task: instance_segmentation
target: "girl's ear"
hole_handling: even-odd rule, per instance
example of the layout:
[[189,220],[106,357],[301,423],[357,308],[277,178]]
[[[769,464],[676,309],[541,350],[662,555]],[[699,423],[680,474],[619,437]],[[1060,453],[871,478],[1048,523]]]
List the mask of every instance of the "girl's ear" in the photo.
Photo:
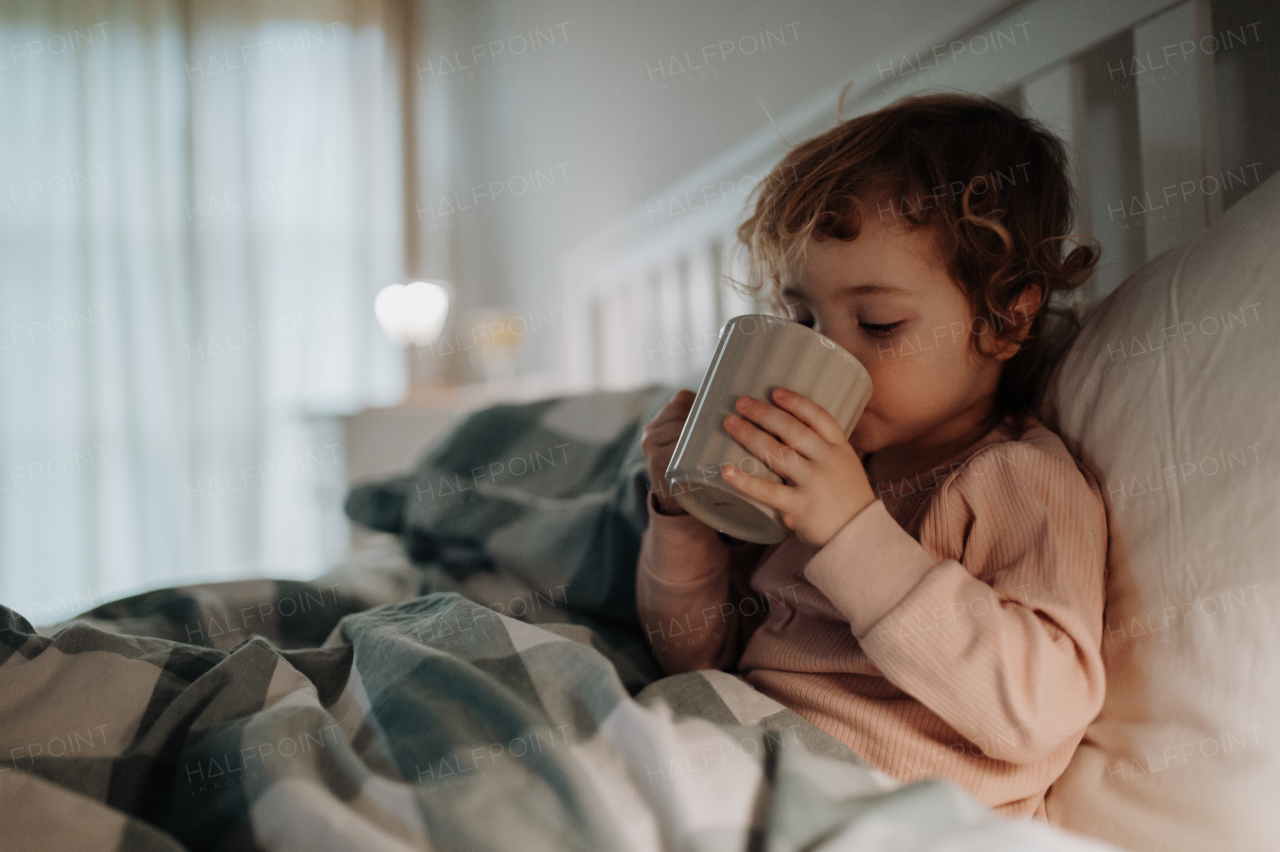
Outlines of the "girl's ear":
[[1007,333],[999,339],[995,356],[998,360],[1006,360],[1013,357],[1020,350],[1022,343],[1043,303],[1044,288],[1036,282],[1025,286],[1010,312],[1012,320]]

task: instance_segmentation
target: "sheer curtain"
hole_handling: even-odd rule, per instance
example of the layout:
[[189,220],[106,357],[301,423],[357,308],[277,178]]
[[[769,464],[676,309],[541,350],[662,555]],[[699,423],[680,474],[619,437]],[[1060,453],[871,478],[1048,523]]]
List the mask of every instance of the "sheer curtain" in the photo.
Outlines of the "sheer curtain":
[[403,277],[404,244],[399,48],[389,2],[222,2],[138,0],[131,2],[34,2],[0,11],[0,395],[0,600],[41,623],[144,587],[256,575],[308,576],[333,563],[346,549],[340,415],[400,400],[405,381],[403,356],[383,341],[371,311],[376,290]]

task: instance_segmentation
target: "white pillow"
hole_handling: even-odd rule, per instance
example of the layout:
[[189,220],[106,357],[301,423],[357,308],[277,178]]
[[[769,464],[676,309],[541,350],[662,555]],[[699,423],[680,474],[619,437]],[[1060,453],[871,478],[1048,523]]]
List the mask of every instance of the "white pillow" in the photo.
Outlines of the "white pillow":
[[1051,822],[1136,850],[1280,849],[1280,176],[1276,174],[1194,239],[1151,260],[1095,307],[1048,390],[1049,422],[1097,477],[1106,498],[1110,532],[1108,594],[1102,646],[1107,675],[1106,701],[1064,774],[1051,788],[1045,805]]

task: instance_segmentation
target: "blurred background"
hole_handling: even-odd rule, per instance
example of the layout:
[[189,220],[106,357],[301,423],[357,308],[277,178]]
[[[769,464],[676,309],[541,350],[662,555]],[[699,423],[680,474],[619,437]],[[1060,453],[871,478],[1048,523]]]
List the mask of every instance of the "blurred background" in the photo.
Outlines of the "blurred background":
[[496,402],[678,380],[695,389],[725,318],[762,309],[719,282],[743,268],[730,249],[746,198],[787,147],[834,125],[837,94],[849,83],[846,118],[918,91],[949,89],[987,94],[1043,121],[1070,144],[1079,208],[1076,229],[1103,244],[1102,263],[1082,299],[1098,300],[1146,260],[1197,233],[1280,165],[1280,7],[1260,0],[922,0],[894,4],[853,0],[537,0],[158,0],[2,1],[0,21],[0,601],[43,624],[130,593],[172,584],[260,576],[310,578],[341,561],[360,540],[341,511],[348,485],[405,471],[425,446],[469,411]]

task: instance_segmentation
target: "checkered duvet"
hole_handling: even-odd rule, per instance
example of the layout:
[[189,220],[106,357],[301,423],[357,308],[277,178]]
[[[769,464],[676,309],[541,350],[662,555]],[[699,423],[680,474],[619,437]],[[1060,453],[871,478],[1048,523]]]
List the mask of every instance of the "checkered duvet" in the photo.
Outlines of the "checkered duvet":
[[[729,673],[699,672],[662,678],[637,625],[632,590],[647,487],[638,432],[676,387],[653,386],[625,393],[599,393],[489,409],[474,415],[434,447],[414,474],[353,490],[347,511],[383,534],[346,564],[311,582],[253,580],[165,589],[107,603],[73,620],[36,629],[13,610],[0,606],[0,848],[19,850],[383,850],[1096,849],[1101,847],[1040,824],[1002,819],[947,781],[901,785],[868,767],[846,747]],[[529,461],[521,475],[500,476],[516,457]]]

